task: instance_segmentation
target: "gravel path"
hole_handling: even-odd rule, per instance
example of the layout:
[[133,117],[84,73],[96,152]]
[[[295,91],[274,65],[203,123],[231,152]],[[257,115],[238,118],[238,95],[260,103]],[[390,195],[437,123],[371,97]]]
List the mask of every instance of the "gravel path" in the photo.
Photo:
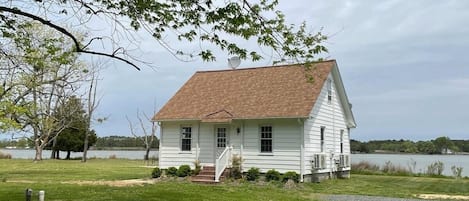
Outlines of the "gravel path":
[[352,195],[326,195],[322,197],[323,200],[328,201],[422,201],[422,199],[414,199],[396,198],[382,197],[374,196],[370,196]]

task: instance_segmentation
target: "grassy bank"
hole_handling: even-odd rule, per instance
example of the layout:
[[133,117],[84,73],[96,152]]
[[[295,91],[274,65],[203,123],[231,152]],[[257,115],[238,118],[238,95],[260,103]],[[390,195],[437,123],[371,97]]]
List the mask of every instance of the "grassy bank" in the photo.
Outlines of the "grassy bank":
[[85,201],[98,200],[130,201],[141,200],[272,200],[319,200],[322,194],[347,194],[370,195],[393,197],[412,197],[416,194],[430,194],[469,195],[469,180],[465,179],[434,178],[369,175],[352,175],[351,180],[331,180],[316,184],[308,183],[299,185],[292,189],[285,189],[282,184],[262,183],[253,184],[246,182],[230,182],[220,185],[206,185],[194,184],[182,179],[177,179],[169,181],[162,181],[151,184],[116,186],[102,182],[136,179],[148,179],[152,170],[144,166],[144,162],[139,160],[114,160],[97,159],[84,163],[76,161],[48,160],[36,163],[29,160],[0,160],[0,200],[24,200],[24,189],[31,188],[36,192],[40,190],[46,190],[46,200],[51,201],[81,200]]

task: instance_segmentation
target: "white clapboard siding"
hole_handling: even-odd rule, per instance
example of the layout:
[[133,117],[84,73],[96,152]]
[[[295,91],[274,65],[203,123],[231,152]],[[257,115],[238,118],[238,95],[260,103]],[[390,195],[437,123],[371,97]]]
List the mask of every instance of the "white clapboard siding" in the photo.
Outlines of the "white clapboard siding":
[[[165,169],[169,167],[178,167],[181,165],[191,165],[193,168],[193,164],[196,159],[196,145],[198,133],[198,123],[194,122],[162,122],[161,127],[162,127],[160,148],[159,150],[160,154],[159,163],[160,168]],[[180,131],[182,126],[186,126],[187,125],[192,127],[192,134],[191,151],[181,151],[180,144],[181,139],[181,135]]]
[[[305,173],[311,172],[312,166],[311,162],[314,158],[314,154],[325,154],[326,156],[326,160],[325,169],[320,170],[317,172],[327,172],[336,166],[331,164],[335,162],[331,160],[331,149],[334,157],[333,159],[339,159],[340,151],[340,134],[341,130],[344,130],[343,146],[344,154],[349,154],[350,152],[349,136],[346,124],[345,123],[345,118],[343,108],[339,100],[338,94],[334,82],[333,78],[330,74],[327,78],[332,80],[332,100],[329,104],[327,95],[328,91],[327,80],[325,83],[308,119],[304,122],[305,146]],[[321,153],[321,134],[320,132],[323,125],[325,128],[325,143],[324,152]]]
[[[266,172],[271,169],[274,169],[282,173],[289,171],[294,171],[299,173],[300,169],[300,141],[301,127],[297,120],[298,119],[286,119],[282,120],[276,119],[278,120],[254,120],[246,121],[244,125],[245,130],[244,131],[243,168],[244,172],[253,167],[259,168],[261,172]],[[260,153],[260,138],[259,127],[263,125],[271,125],[273,130],[273,149],[272,153]]]

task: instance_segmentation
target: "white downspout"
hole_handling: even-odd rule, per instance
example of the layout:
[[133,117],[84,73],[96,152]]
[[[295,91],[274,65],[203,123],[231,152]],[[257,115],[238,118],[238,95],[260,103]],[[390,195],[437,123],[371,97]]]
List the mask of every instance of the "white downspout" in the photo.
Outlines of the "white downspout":
[[163,138],[163,127],[161,122],[157,122],[159,126],[160,130],[160,138],[159,142],[158,155],[159,166],[161,166],[161,155],[162,151],[161,153]]
[[196,161],[197,161],[200,163],[199,159],[200,145],[199,146],[200,140],[200,122],[199,120],[197,127],[197,137],[196,152]]
[[300,124],[300,141],[301,139],[300,146],[300,182],[304,182],[304,178],[305,164],[304,159],[305,161],[304,154],[304,146],[305,142],[304,137],[304,121],[300,119],[298,119],[298,120]]
[[241,137],[240,152],[240,156],[241,160],[240,162],[241,168],[240,168],[242,173],[243,171],[243,163],[244,159],[243,154],[244,146],[244,142],[245,126],[245,122],[246,121],[242,120],[242,125]]

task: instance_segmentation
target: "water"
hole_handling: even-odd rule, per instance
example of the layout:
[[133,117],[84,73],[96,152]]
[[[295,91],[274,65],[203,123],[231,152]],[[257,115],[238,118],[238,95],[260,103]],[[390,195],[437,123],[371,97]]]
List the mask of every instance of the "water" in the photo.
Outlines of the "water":
[[[403,167],[408,169],[412,169],[414,173],[424,173],[429,165],[435,162],[440,161],[444,164],[444,169],[443,174],[449,176],[453,176],[451,169],[452,166],[463,167],[462,176],[469,176],[469,155],[417,155],[407,154],[403,155],[397,154],[352,154],[351,159],[351,163],[358,163],[361,161],[366,161],[380,166],[381,167],[388,161],[395,165],[399,165]],[[415,162],[415,168],[412,166],[413,162]]]
[[[140,150],[88,150],[87,156],[90,158],[94,157],[99,158],[108,158],[114,155],[118,158],[129,159],[143,159],[146,151]],[[11,154],[14,159],[33,159],[35,155],[35,151],[30,149],[0,149],[0,152],[7,153]],[[44,159],[50,158],[51,152],[50,150],[44,150],[42,155]],[[82,157],[83,153],[81,152],[71,152],[71,158]],[[151,150],[150,153],[150,157],[158,157],[158,151]],[[60,155],[61,158],[65,158],[68,152],[62,152],[61,150]]]

